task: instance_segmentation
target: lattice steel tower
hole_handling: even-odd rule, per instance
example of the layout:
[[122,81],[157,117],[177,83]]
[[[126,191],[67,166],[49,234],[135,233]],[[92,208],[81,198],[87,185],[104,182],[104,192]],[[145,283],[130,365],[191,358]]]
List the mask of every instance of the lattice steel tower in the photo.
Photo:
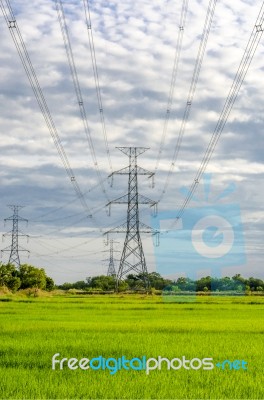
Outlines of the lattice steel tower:
[[108,266],[107,275],[108,276],[116,277],[115,262],[119,261],[118,260],[114,258],[114,253],[118,252],[120,251],[114,250],[114,244],[120,242],[117,242],[112,239],[110,241],[109,255],[109,259],[102,261],[107,261],[109,262]]
[[140,233],[147,233],[158,234],[152,228],[139,221],[139,204],[148,204],[154,207],[154,212],[156,212],[157,203],[146,197],[139,194],[138,191],[138,175],[146,175],[152,178],[155,174],[137,165],[137,157],[145,152],[149,148],[139,147],[118,147],[119,150],[129,157],[129,166],[114,172],[108,177],[112,177],[117,174],[122,175],[128,175],[128,193],[108,203],[109,209],[112,203],[119,204],[127,204],[127,221],[123,224],[105,233],[126,233],[124,244],[117,276],[117,291],[120,280],[121,280],[130,272],[135,272],[141,275],[146,288],[149,288],[148,273],[141,238]]
[[13,209],[13,215],[9,217],[4,220],[5,222],[10,221],[12,221],[12,231],[9,232],[3,235],[3,237],[10,236],[11,236],[11,245],[1,251],[1,253],[4,252],[10,252],[9,260],[9,264],[11,264],[16,265],[19,269],[20,265],[20,260],[19,253],[21,252],[25,252],[29,253],[29,251],[21,247],[18,242],[20,236],[21,237],[27,237],[28,239],[28,235],[26,235],[20,231],[18,226],[20,221],[21,222],[28,222],[28,220],[23,218],[18,215],[19,210],[24,207],[20,206],[14,205],[10,205],[8,206],[12,211]]

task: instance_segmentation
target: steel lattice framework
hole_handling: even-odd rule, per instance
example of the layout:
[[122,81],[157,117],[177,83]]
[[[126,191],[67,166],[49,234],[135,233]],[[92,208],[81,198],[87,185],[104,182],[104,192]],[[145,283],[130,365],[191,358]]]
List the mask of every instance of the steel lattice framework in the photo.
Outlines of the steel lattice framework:
[[9,232],[3,235],[3,237],[11,236],[11,245],[1,251],[1,253],[4,252],[10,252],[9,260],[9,264],[13,264],[19,268],[20,266],[20,260],[19,253],[21,252],[25,252],[29,253],[29,251],[21,247],[18,242],[19,241],[19,237],[27,237],[28,239],[28,235],[26,235],[19,230],[19,222],[28,222],[28,220],[19,216],[18,213],[21,208],[24,208],[21,206],[13,205],[9,205],[11,206],[7,206],[12,210],[13,210],[13,215],[9,217],[4,220],[5,222],[10,221],[12,221],[12,231]]
[[119,261],[118,260],[114,258],[114,253],[118,252],[120,251],[114,250],[114,244],[120,242],[117,242],[112,239],[110,241],[109,256],[109,260],[105,260],[105,261],[109,261],[107,273],[107,277],[108,276],[116,277],[115,262]]
[[133,271],[141,275],[145,286],[148,290],[149,286],[148,273],[140,233],[151,233],[155,236],[158,232],[143,223],[139,219],[139,204],[148,204],[153,207],[156,214],[157,202],[153,201],[147,197],[143,196],[138,193],[138,175],[146,175],[152,178],[155,174],[137,165],[137,157],[145,152],[149,148],[139,147],[118,147],[119,150],[129,157],[129,166],[114,172],[108,177],[113,177],[113,175],[128,175],[128,193],[106,204],[110,207],[112,203],[119,204],[127,204],[127,221],[123,224],[105,233],[126,233],[124,244],[117,276],[116,275],[117,284],[116,288],[118,289],[119,282],[129,273]]

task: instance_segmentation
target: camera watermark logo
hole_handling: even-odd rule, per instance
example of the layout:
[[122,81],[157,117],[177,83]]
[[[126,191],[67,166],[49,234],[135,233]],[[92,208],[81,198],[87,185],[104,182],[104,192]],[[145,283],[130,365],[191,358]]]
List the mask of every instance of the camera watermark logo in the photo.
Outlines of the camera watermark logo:
[[215,215],[208,215],[210,216],[203,217],[196,223],[192,230],[191,237],[193,245],[197,253],[204,257],[211,258],[219,258],[224,256],[229,253],[232,248],[234,244],[234,233],[232,225],[226,219],[221,216]]
[[[233,202],[229,203],[228,200],[229,195],[235,191],[235,185],[231,184],[216,197],[211,202],[211,175],[206,174],[203,178],[204,197],[201,201],[198,197],[194,196],[195,207],[190,207],[185,210],[181,218],[177,218],[178,210],[172,210],[160,212],[157,216],[152,218],[152,228],[160,230],[160,246],[155,248],[156,264],[156,271],[172,279],[176,276],[185,276],[193,280],[197,280],[203,273],[212,277],[221,277],[223,268],[244,265],[246,260],[245,253],[243,231],[239,204]],[[186,196],[187,190],[182,187],[181,192]]]

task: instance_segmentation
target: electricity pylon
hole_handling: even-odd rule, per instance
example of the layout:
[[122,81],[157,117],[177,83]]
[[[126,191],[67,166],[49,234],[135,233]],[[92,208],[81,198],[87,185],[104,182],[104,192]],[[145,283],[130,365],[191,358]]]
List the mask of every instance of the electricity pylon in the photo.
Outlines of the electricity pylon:
[[19,246],[18,241],[19,237],[26,237],[28,238],[29,236],[22,233],[18,228],[19,222],[28,222],[28,220],[23,218],[18,215],[18,211],[22,208],[24,208],[22,206],[12,205],[7,206],[12,210],[13,210],[13,215],[5,219],[4,221],[12,221],[12,231],[9,232],[3,235],[3,238],[7,236],[11,236],[11,245],[2,250],[1,249],[1,254],[4,252],[10,252],[9,261],[8,263],[11,264],[16,265],[19,269],[20,265],[20,260],[19,253],[21,252],[25,252],[29,253],[29,251]]
[[[116,277],[115,262],[118,261],[118,260],[114,258],[114,253],[118,252],[120,251],[114,250],[114,243],[120,243],[118,242],[117,242],[112,239],[110,241],[109,256],[109,260],[102,260],[105,261],[109,261],[107,273],[107,277],[108,276]],[[107,249],[106,251],[108,251]]]
[[128,273],[133,271],[141,275],[143,282],[147,290],[149,287],[149,281],[147,268],[140,233],[151,233],[155,236],[158,232],[143,223],[139,219],[139,204],[148,204],[152,207],[154,207],[154,213],[157,213],[157,202],[153,201],[147,197],[143,196],[138,193],[138,175],[146,175],[152,178],[155,174],[137,165],[137,157],[145,152],[149,148],[139,147],[118,147],[119,150],[129,157],[129,166],[114,172],[108,177],[113,177],[113,175],[128,175],[128,193],[108,203],[109,209],[110,209],[111,204],[127,204],[127,219],[125,223],[105,233],[105,234],[114,233],[126,233],[124,244],[119,267],[116,279],[116,289],[118,290],[119,283]]

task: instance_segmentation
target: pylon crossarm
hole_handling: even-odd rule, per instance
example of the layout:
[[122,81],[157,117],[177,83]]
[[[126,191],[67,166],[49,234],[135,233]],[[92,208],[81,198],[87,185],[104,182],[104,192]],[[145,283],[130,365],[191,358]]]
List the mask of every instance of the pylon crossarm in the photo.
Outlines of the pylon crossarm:
[[155,233],[154,229],[147,225],[141,222],[139,222],[139,224],[140,232],[147,233]]
[[117,204],[127,204],[128,200],[128,194],[121,196],[120,197],[109,202],[106,206],[109,206],[114,203]]
[[157,202],[152,200],[145,196],[140,194],[138,194],[138,203],[141,204],[151,204],[149,205],[153,206],[157,204]]
[[108,178],[110,178],[114,176],[115,175],[125,175],[129,174],[129,166],[125,167],[119,170],[115,171],[108,176]]
[[[22,233],[17,233],[17,235],[15,236],[20,237],[26,237],[28,241],[29,237],[29,235],[24,234],[21,232]],[[13,232],[8,232],[2,235],[3,237],[12,236],[13,234]]]
[[104,234],[104,236],[109,234],[112,233],[122,233],[126,232],[126,228],[127,228],[126,224],[123,224],[115,228],[113,228],[105,232],[104,232],[103,236]]
[[137,157],[142,154],[150,148],[142,147],[117,147],[117,149],[118,149],[125,154],[131,157]]
[[140,175],[149,175],[149,179],[150,178],[154,176],[154,173],[139,166],[137,166],[137,174]]
[[19,246],[18,248],[19,252],[27,252],[29,254],[30,253],[29,250],[23,249],[23,248]]
[[[28,222],[28,220],[17,215],[16,214],[16,218],[19,222],[20,221]],[[4,221],[13,221],[13,216],[10,217],[6,218],[5,217]]]
[[[106,235],[110,233],[122,233],[126,232],[127,228],[120,228],[120,230],[117,226],[117,228],[113,228],[113,229],[109,231],[104,233],[104,235]],[[140,229],[140,233],[149,233],[154,234],[157,232],[153,232],[153,229],[149,227],[145,229]],[[132,228],[131,230],[130,228],[130,233],[129,237],[130,237],[134,238],[137,233],[137,229],[136,228]]]

